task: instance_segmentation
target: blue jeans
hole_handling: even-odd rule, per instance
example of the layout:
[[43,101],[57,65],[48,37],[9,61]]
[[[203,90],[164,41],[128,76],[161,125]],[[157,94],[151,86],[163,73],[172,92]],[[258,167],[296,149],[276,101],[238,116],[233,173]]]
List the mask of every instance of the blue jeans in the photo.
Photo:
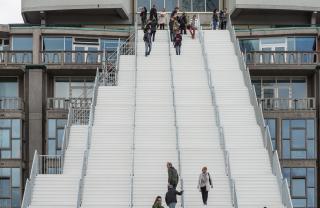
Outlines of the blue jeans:
[[216,30],[218,22],[214,20],[213,19],[212,28],[214,30]]
[[176,204],[177,203],[170,203],[169,206],[169,208],[175,208]]

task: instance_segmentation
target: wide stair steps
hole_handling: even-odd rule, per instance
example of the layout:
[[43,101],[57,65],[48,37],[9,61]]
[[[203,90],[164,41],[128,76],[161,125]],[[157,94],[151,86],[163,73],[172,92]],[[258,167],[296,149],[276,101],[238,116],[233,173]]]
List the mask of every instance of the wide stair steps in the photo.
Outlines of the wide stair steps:
[[184,181],[184,192],[185,208],[191,208],[202,207],[202,201],[201,194],[197,188],[198,182],[198,177],[201,172],[202,167],[207,166],[212,179],[213,187],[209,192],[208,201],[208,208],[220,207],[221,208],[231,208],[232,206],[229,181],[225,169],[224,157],[219,142],[219,132],[216,123],[214,108],[210,91],[208,87],[208,80],[204,65],[201,46],[197,38],[193,40],[189,35],[183,35],[181,55],[175,55],[175,49],[171,45],[171,58],[173,69],[175,94],[177,113],[177,120],[179,132],[181,154],[182,174]]
[[176,145],[176,131],[174,121],[174,114],[171,83],[171,75],[169,62],[168,45],[168,36],[167,31],[157,31],[154,43],[153,41],[151,54],[145,58],[145,46],[142,39],[143,35],[141,29],[138,33],[137,82],[137,88],[135,126],[135,140],[134,163],[134,179],[133,202],[133,206],[137,208],[147,208],[151,207],[156,197],[160,195],[164,200],[167,189],[167,171],[166,162],[171,161],[176,168],[178,167]]
[[79,188],[79,183],[83,160],[83,156],[86,143],[87,133],[87,125],[72,125],[70,131],[69,144],[66,152],[64,165],[63,174],[38,174],[35,179],[35,183],[32,195],[31,203],[30,208],[72,208],[76,207],[77,203]]
[[263,145],[261,132],[256,120],[254,109],[250,102],[249,92],[245,84],[242,72],[230,38],[229,30],[223,31],[205,31],[204,35],[207,48],[209,65],[213,73],[212,78],[216,93],[221,116],[222,125],[224,126],[226,143],[227,148],[230,154],[231,170],[236,184],[239,207],[250,208],[259,207],[278,208],[283,207],[281,200],[281,196],[275,176],[272,173],[271,167],[267,152]]
[[134,84],[135,56],[129,55],[125,56],[120,56],[120,66],[118,86],[100,86],[98,89],[98,94],[92,131],[91,143],[89,151],[88,165],[84,183],[83,199],[81,207],[90,208],[110,207],[127,208],[130,203],[130,198],[131,188],[130,184],[132,171],[132,148],[134,121]]

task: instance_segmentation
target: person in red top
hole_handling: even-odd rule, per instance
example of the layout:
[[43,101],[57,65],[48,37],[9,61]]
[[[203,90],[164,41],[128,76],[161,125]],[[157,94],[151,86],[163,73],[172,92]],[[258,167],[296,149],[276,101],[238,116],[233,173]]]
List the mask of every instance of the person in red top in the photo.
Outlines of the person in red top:
[[176,32],[176,34],[174,38],[174,46],[176,50],[176,55],[180,55],[181,51],[182,39],[182,37],[178,29]]

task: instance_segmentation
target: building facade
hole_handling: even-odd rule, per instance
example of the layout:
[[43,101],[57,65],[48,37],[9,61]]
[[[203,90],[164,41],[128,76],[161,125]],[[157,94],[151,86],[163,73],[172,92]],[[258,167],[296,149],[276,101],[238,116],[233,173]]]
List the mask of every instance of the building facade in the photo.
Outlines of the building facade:
[[108,1],[104,0],[84,1],[57,1],[53,4],[37,0],[23,0],[22,5],[22,13],[25,23],[21,25],[0,25],[0,208],[20,207],[25,181],[29,174],[35,149],[43,155],[53,155],[60,154],[64,128],[68,112],[69,102],[79,105],[87,105],[90,101],[95,73],[97,69],[103,65],[105,59],[113,53],[121,42],[130,36],[134,31],[133,24],[140,7],[146,6],[149,10],[154,3],[160,11],[163,7],[170,13],[176,5],[189,14],[199,13],[203,26],[209,28],[212,9],[228,8],[239,39],[241,48],[246,59],[258,99],[263,110],[266,122],[269,127],[274,148],[278,150],[284,175],[289,181],[294,207],[298,208],[303,207],[314,208],[319,206],[318,194],[319,174],[318,168],[319,142],[320,64],[320,26],[320,2],[315,0],[294,1],[228,0],[126,0]]

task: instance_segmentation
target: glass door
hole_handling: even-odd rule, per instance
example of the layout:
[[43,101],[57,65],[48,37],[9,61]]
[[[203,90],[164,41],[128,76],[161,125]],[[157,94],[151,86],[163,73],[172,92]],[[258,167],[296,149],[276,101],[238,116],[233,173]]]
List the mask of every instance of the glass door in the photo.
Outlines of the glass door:
[[265,51],[268,53],[263,53],[261,56],[260,61],[264,64],[271,64],[269,63],[281,64],[285,63],[286,59],[285,53],[272,53],[273,51],[276,52],[282,52],[287,50],[287,39],[282,37],[278,37],[280,38],[264,38],[260,40],[260,49],[261,51]]
[[83,64],[81,63],[90,64],[94,64],[99,62],[100,60],[99,55],[98,57],[99,46],[85,45],[75,44],[74,46],[74,50],[75,52],[73,56],[73,62],[77,64]]

